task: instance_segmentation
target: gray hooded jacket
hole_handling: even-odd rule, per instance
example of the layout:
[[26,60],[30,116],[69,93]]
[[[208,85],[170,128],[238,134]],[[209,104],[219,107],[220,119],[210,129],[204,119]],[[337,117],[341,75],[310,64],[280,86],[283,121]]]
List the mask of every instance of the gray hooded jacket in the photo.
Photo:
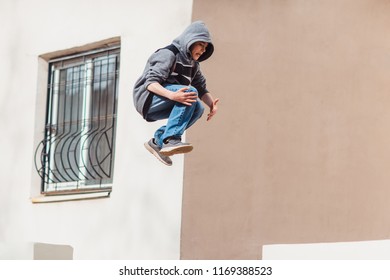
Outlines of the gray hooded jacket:
[[[148,60],[142,75],[135,83],[133,95],[134,104],[138,112],[146,119],[146,115],[151,103],[154,94],[146,89],[152,83],[157,82],[161,84],[173,84],[190,85],[196,88],[200,98],[208,91],[206,87],[206,81],[200,70],[199,62],[208,59],[212,54],[214,49],[209,32],[205,24],[201,21],[197,21],[189,25],[180,36],[173,40],[172,44],[179,50],[177,54],[170,50],[165,48],[160,49],[153,53]],[[199,41],[208,43],[206,50],[197,61],[193,61],[190,50],[191,45]]]

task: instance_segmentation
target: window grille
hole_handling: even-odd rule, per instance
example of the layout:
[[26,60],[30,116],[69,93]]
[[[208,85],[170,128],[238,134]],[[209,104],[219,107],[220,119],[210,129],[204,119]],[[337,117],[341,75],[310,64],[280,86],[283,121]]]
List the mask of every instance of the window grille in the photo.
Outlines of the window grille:
[[90,192],[111,190],[113,179],[113,169],[115,145],[115,137],[120,50],[117,46],[69,57],[53,59],[49,63],[49,71],[46,119],[44,138],[37,147],[35,157],[36,169],[42,180],[41,192],[45,194],[56,194],[70,192]]

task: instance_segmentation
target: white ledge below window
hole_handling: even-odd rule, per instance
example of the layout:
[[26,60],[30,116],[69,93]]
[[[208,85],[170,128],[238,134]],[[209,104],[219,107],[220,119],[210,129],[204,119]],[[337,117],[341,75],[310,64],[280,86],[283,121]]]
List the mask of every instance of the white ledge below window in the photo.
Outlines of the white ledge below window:
[[84,193],[72,194],[50,195],[43,195],[31,198],[32,203],[45,203],[62,202],[69,201],[86,200],[91,199],[108,198],[110,195],[110,191],[105,191],[101,192],[96,192]]

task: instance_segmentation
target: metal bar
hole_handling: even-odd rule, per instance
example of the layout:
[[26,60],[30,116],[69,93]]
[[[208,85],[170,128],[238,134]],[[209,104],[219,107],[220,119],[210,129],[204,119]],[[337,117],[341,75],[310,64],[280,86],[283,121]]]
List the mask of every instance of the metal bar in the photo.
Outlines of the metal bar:
[[[52,88],[48,86],[47,93],[46,111],[47,113],[45,119],[45,131],[44,135],[45,139],[41,141],[42,145],[42,149],[41,156],[42,167],[40,170],[44,171],[42,175],[43,179],[41,185],[41,192],[43,192],[45,187],[46,178],[50,164],[49,157],[49,152],[45,144],[47,138],[49,138],[49,142],[50,140],[50,135],[48,135],[48,131],[50,132],[50,128],[48,129],[46,125],[50,122],[51,116],[52,115],[48,113],[51,111],[52,96],[51,91],[52,93]],[[52,79],[54,78],[54,73],[53,73],[51,65],[49,63],[49,67],[48,84],[50,84]],[[46,156],[47,160],[44,159]]]
[[[108,144],[108,148],[110,152],[104,157],[102,161],[98,161],[98,165],[103,171],[106,176],[111,176],[112,160],[113,150],[112,145],[110,145],[110,141],[107,135],[107,132],[112,129],[113,129],[112,133],[111,134],[111,144],[112,144],[114,140],[114,126],[115,120],[113,120],[112,125],[107,129],[108,120],[106,116],[105,121],[104,132],[99,138],[99,142],[104,135]],[[115,112],[116,90],[116,71],[117,67],[116,62],[117,56],[115,56],[114,59],[113,81],[112,85],[113,89],[113,109],[112,107],[113,112]],[[108,98],[108,94],[110,93],[109,82],[109,75],[111,72],[109,71],[111,63],[110,62],[111,58],[108,58],[107,61],[107,93],[106,112],[108,112],[108,107],[109,103]],[[108,171],[107,173],[101,165],[105,160],[107,157],[111,157],[110,158],[108,166]]]
[[[77,88],[76,89],[77,83],[80,88],[79,80],[80,82],[80,68],[79,66],[76,66],[72,67],[73,71],[72,70],[71,87],[71,109],[70,116],[72,121],[73,119],[73,108],[75,107],[76,115],[77,113],[76,120],[79,118],[79,108],[78,110],[79,102],[79,90],[76,90]],[[71,133],[73,129],[74,131],[65,142],[70,141],[68,145],[67,158],[70,170],[71,170],[73,174],[75,179],[73,180],[78,180],[80,179],[78,175],[78,170],[77,166],[73,165],[71,161],[71,155],[75,156],[76,152],[76,149],[72,151],[71,149],[73,145],[74,140],[76,139],[79,134],[78,122],[75,122],[76,126],[74,130],[72,123],[69,125]],[[75,76],[76,72],[78,76],[78,80],[76,82]],[[78,69],[78,71],[75,70]],[[76,102],[73,101],[75,100]]]
[[[77,149],[77,141],[75,141],[79,138],[80,134],[79,122],[80,116],[80,102],[82,87],[82,75],[83,71],[81,66],[77,66],[78,70],[78,79],[77,86],[78,84],[77,91],[77,107],[76,105],[77,111],[77,115],[75,123],[76,126],[75,131],[72,136],[72,139],[70,143],[70,149],[73,145],[74,146],[73,157],[75,164],[74,166],[71,165],[72,170],[75,175],[76,177],[77,175],[78,180],[82,179],[79,175],[78,161],[77,156],[78,156]],[[70,150],[69,153],[69,157],[71,153],[71,151]],[[71,125],[72,127],[72,122]]]
[[[94,132],[96,134],[91,138],[91,143],[94,143],[95,138],[99,135],[100,126],[101,120],[102,90],[102,80],[103,66],[103,62],[102,64],[103,59],[94,62],[95,70],[98,62],[99,64],[99,81],[98,79],[99,84],[97,88],[97,90],[95,90],[95,81],[97,80],[94,80],[94,96],[96,95],[97,101],[97,118],[98,116],[97,126]],[[91,151],[89,154],[89,158],[91,163],[91,167],[97,175],[101,178],[103,177],[94,166],[92,163]],[[96,147],[95,152],[95,158],[98,163],[98,150]],[[96,145],[97,148],[98,146],[99,140]],[[100,166],[99,167],[101,170]]]
[[80,173],[88,179],[87,172],[93,179],[93,175],[89,171],[86,164],[85,160],[87,157],[88,150],[85,151],[84,147],[87,142],[88,138],[88,133],[89,133],[87,124],[86,119],[90,116],[91,98],[93,76],[93,65],[92,61],[86,61],[85,67],[86,71],[86,83],[84,92],[83,107],[84,105],[83,115],[83,119],[85,120],[83,128],[81,132],[80,151],[81,161],[83,164],[80,169]]
[[[50,112],[51,116],[50,123],[50,128],[49,133],[50,133],[48,145],[48,152],[50,159],[50,164],[49,166],[51,171],[48,172],[49,177],[48,178],[48,182],[53,181],[53,182],[60,180],[55,173],[51,172],[54,170],[58,170],[57,163],[55,157],[55,153],[57,145],[56,141],[59,136],[58,132],[59,128],[58,121],[59,121],[60,113],[59,107],[61,102],[60,101],[61,97],[60,96],[60,87],[61,71],[53,69],[54,75],[54,79],[52,82],[51,87],[53,88],[52,93],[53,103],[52,101],[51,108],[52,112]],[[54,178],[50,178],[51,174]],[[55,124],[55,129],[54,127]]]
[[[112,110],[114,114],[116,114],[117,96],[117,86],[119,82],[119,54],[116,54],[114,58],[114,63],[113,92],[113,99],[112,104],[113,102],[113,108]],[[111,148],[110,161],[108,173],[110,177],[112,176],[113,164],[114,164],[113,160],[113,156],[115,151],[114,138],[115,140],[116,130],[116,120],[112,118],[111,129],[112,127],[111,140],[111,144],[112,142]]]
[[[68,125],[69,131],[66,136],[66,140],[64,142],[64,149],[66,149],[66,155],[60,157],[67,160],[63,160],[69,165],[69,168],[65,168],[64,169],[67,174],[72,180],[77,181],[78,179],[78,175],[76,175],[73,171],[72,164],[71,164],[69,155],[71,152],[71,142],[68,142],[72,140],[75,133],[72,133],[73,129],[72,125]],[[78,66],[74,66],[69,69],[71,74],[69,80],[67,76],[67,83],[69,86],[67,91],[66,92],[67,99],[69,95],[70,97],[70,104],[69,119],[71,122],[74,118],[73,114],[74,110],[74,98],[75,94],[74,90],[75,76],[76,67]],[[74,177],[71,177],[73,176],[66,171],[69,170],[73,173]],[[65,167],[65,163],[64,166]]]
[[[65,161],[67,157],[61,155],[65,154],[64,153],[64,150],[66,150],[66,144],[69,137],[68,137],[71,132],[71,126],[68,126],[64,124],[64,132],[63,136],[58,143],[62,142],[62,146],[60,152],[60,157],[59,157],[62,168],[65,174],[64,174],[60,172],[61,177],[63,177],[65,182],[66,181],[70,180],[68,179],[73,179],[74,182],[76,180],[69,174],[65,165]],[[68,104],[68,97],[69,87],[71,91],[72,88],[70,84],[70,88],[69,85],[68,72],[72,73],[71,74],[71,77],[73,77],[73,68],[69,68],[66,72],[66,78],[64,94],[64,106],[63,119],[66,120],[68,115],[69,120],[73,119],[72,118],[72,103]],[[69,105],[69,110],[68,108]]]

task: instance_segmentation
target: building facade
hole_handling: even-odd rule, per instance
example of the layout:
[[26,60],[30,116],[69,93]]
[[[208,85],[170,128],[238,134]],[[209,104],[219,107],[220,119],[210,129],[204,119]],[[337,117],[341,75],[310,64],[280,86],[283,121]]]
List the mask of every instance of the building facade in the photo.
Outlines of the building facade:
[[[390,23],[390,4],[385,0],[302,1],[252,0],[85,1],[9,0],[0,2],[1,43],[0,86],[1,167],[0,208],[0,259],[224,259],[329,258],[387,258],[390,235],[389,189],[390,141],[388,104],[390,100],[389,60],[390,38],[387,28]],[[146,123],[133,107],[132,88],[151,52],[167,45],[193,20],[203,20],[210,29],[215,49],[213,56],[201,64],[210,92],[220,99],[218,113],[210,123],[203,118],[187,132],[186,139],[196,147],[189,155],[174,156],[173,167],[164,166],[145,150],[143,145],[161,123]]]
[[[33,1],[1,1],[0,7],[3,43],[1,47],[1,116],[0,120],[2,131],[1,151],[0,240],[0,259],[34,258],[34,253],[45,244],[52,248],[54,256],[59,253],[54,248],[62,248],[67,256],[76,259],[178,259],[180,255],[180,245],[183,157],[178,156],[171,168],[162,165],[144,149],[143,143],[151,137],[158,123],[147,124],[134,109],[132,97],[133,84],[141,74],[148,56],[157,49],[170,43],[191,21],[192,1],[58,1],[37,0]],[[93,180],[102,179],[101,191],[92,190],[69,192],[71,177],[82,179],[85,188],[94,184]],[[110,51],[105,60],[95,56],[95,50]],[[41,195],[42,187],[41,176],[47,174],[45,187],[48,195]],[[115,113],[105,108],[114,108],[113,101],[107,101],[114,92],[116,101]],[[113,181],[104,183],[105,176],[104,170]],[[85,123],[78,114],[91,116]],[[111,60],[115,61],[117,69],[111,70]],[[118,50],[116,56],[112,55],[113,48]],[[104,167],[108,161],[111,169]],[[86,86],[92,79],[94,84]],[[117,122],[111,124],[113,117]],[[84,200],[89,197],[100,198]]]

